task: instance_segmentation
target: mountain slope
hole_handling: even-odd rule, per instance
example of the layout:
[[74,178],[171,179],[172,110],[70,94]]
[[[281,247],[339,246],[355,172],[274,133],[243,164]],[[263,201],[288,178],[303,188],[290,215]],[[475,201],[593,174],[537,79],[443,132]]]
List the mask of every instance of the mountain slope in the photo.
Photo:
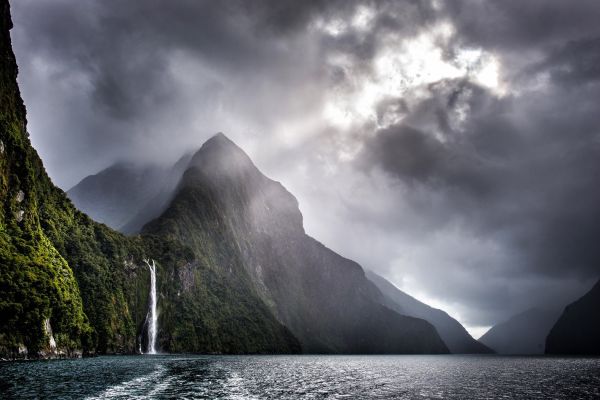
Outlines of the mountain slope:
[[[144,325],[148,302],[149,273],[141,260],[152,257],[157,261],[160,320],[159,327],[159,347],[164,350],[237,353],[296,352],[300,350],[298,342],[282,324],[278,322],[253,288],[249,281],[231,285],[209,268],[211,260],[198,260],[193,251],[179,242],[150,236],[129,238],[95,222],[74,207],[62,190],[54,186],[45,171],[42,162],[30,143],[26,129],[26,114],[16,81],[17,69],[8,31],[12,26],[7,0],[0,0],[0,207],[0,356],[6,358],[43,357],[89,353],[133,353],[146,341]],[[175,324],[180,331],[166,330]],[[195,286],[189,286],[190,281],[197,282]]]
[[546,337],[559,316],[559,310],[548,310],[535,308],[526,311],[516,315],[505,321],[494,326],[479,339],[483,343],[493,349],[500,354],[543,354]]
[[389,352],[447,352],[446,347],[430,324],[417,318],[403,317],[381,305],[381,293],[368,281],[358,265],[335,254],[304,234],[296,200],[280,185],[263,177],[236,146],[221,136],[209,142],[194,156],[192,168],[187,170],[172,202],[163,214],[135,237],[124,236],[77,210],[62,190],[53,185],[27,136],[25,111],[16,82],[17,68],[10,44],[10,18],[8,1],[0,0],[0,265],[0,355],[7,358],[40,357],[86,353],[131,353],[146,347],[146,317],[148,306],[149,273],[142,260],[152,257],[157,263],[159,323],[158,346],[162,351],[225,353],[293,353],[302,350],[291,329],[309,351],[374,353]]
[[424,320],[400,315],[381,304],[381,293],[364,275],[362,268],[357,264],[340,256],[305,234],[297,201],[282,185],[267,178],[256,168],[245,153],[222,134],[217,134],[205,143],[193,157],[171,204],[159,218],[145,226],[141,232],[184,242],[198,253],[200,259],[212,260],[212,269],[223,276],[234,277],[248,277],[254,284],[261,297],[281,322],[289,328],[300,341],[306,352],[344,353],[446,353],[447,349],[433,327]]
[[26,129],[25,110],[16,81],[17,69],[8,31],[12,26],[10,18],[8,1],[1,1],[0,6],[0,200],[1,207],[0,222],[0,353],[11,356],[29,352],[46,354],[55,351],[56,347],[66,352],[74,351],[90,341],[92,330],[83,311],[82,301],[72,270],[43,231],[39,205],[46,188],[37,182],[38,175],[42,173],[41,162],[31,147]]
[[437,330],[440,336],[448,347],[451,353],[459,354],[478,353],[492,353],[494,352],[483,344],[472,338],[463,326],[445,312],[441,310],[433,308],[419,301],[398,289],[397,287],[387,280],[374,272],[366,270],[366,275],[369,280],[374,283],[384,296],[384,304],[401,314],[414,317],[421,318],[431,323]]
[[68,197],[72,200],[76,207],[94,219],[124,233],[137,233],[150,220],[160,215],[168,205],[173,192],[186,168],[192,154],[190,154],[184,156],[174,165],[169,168],[151,165],[145,166],[128,163],[118,163],[82,180],[67,192]]
[[568,305],[550,331],[546,340],[545,353],[551,354],[600,355],[600,279],[590,291],[578,300]]

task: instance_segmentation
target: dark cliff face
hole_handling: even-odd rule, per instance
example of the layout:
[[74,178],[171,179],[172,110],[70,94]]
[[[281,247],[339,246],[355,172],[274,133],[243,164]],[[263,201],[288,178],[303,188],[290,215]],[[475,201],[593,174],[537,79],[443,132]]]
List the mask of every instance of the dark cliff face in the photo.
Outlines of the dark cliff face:
[[547,310],[538,308],[534,308],[516,315],[505,321],[494,326],[480,338],[480,341],[493,349],[500,354],[543,354],[544,350],[546,337],[559,316],[560,310]]
[[472,338],[463,326],[445,312],[441,310],[433,308],[419,301],[400,290],[384,278],[370,271],[366,271],[367,278],[372,281],[383,294],[384,300],[383,304],[403,315],[421,318],[431,323],[436,329],[440,336],[448,347],[451,353],[458,354],[478,354],[493,353],[492,349]]
[[546,354],[596,355],[600,355],[600,281],[598,281],[592,289],[581,298],[566,307],[556,323],[552,328],[546,340]]
[[400,315],[380,303],[381,293],[365,276],[361,266],[340,256],[305,234],[297,201],[281,184],[265,177],[242,150],[222,134],[217,134],[203,145],[192,159],[172,203],[162,216],[145,227],[143,233],[165,236],[185,242],[203,257],[212,261],[212,268],[220,274],[252,283],[253,288],[282,323],[289,328],[300,341],[305,352],[366,353],[446,353],[447,349],[433,327],[424,320]]

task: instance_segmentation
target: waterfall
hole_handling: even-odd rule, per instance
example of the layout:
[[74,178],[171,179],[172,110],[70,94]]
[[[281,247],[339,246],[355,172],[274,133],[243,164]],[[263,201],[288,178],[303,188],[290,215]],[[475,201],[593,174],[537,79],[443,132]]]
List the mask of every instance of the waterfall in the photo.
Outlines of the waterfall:
[[148,327],[148,354],[157,354],[156,349],[156,338],[158,329],[157,322],[157,304],[156,281],[156,267],[155,262],[156,261],[152,260],[152,264],[147,260],[143,261],[148,265],[150,272],[151,281],[150,296],[150,303],[148,313],[149,320]]

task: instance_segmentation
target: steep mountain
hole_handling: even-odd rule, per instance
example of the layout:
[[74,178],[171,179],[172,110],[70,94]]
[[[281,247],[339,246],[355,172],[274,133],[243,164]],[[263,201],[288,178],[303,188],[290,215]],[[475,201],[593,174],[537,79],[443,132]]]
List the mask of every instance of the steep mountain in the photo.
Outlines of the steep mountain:
[[[44,215],[54,211],[54,201],[59,191],[49,183],[37,154],[31,147],[26,129],[25,110],[16,81],[17,68],[8,32],[11,26],[8,1],[1,1],[0,7],[0,202],[2,209],[0,220],[0,352],[4,354],[25,353],[25,347],[34,352],[50,352],[50,337],[59,346],[67,351],[81,347],[91,340],[92,330],[83,310],[82,300],[71,268],[42,229]],[[51,207],[41,211],[39,204],[48,195]]]
[[550,310],[537,308],[533,308],[514,316],[505,321],[494,326],[478,340],[488,346],[500,354],[543,354],[544,350],[546,337],[559,316],[560,310]]
[[172,202],[163,215],[143,228],[143,233],[179,240],[188,245],[204,258],[214,260],[213,268],[226,275],[248,275],[263,298],[280,321],[292,331],[307,352],[342,353],[444,353],[448,350],[433,327],[424,320],[400,315],[381,304],[381,293],[365,276],[361,266],[340,256],[305,234],[297,200],[279,183],[265,177],[242,150],[222,134],[217,134],[205,143],[192,159]]
[[105,224],[112,228],[128,234],[137,233],[142,228],[144,224],[160,215],[168,205],[174,191],[191,157],[190,153],[184,156],[174,165],[168,168],[156,165],[141,165],[121,162],[105,169],[96,174],[88,176],[68,191],[67,194],[77,208],[97,221]]
[[600,355],[600,279],[590,291],[578,300],[572,303],[566,307],[550,331],[547,337],[545,351],[548,354],[598,355]]
[[437,330],[440,336],[448,347],[451,353],[459,354],[480,353],[493,353],[493,351],[485,345],[472,338],[466,330],[460,323],[443,311],[429,306],[408,295],[384,278],[369,270],[365,270],[368,279],[376,285],[383,295],[384,300],[383,304],[400,314],[423,319],[431,323]]
[[0,219],[0,357],[42,357],[88,353],[130,353],[146,346],[145,326],[148,307],[149,273],[142,260],[151,258],[157,261],[159,323],[158,349],[174,352],[248,353],[300,352],[300,341],[308,352],[444,352],[448,350],[429,322],[401,315],[381,305],[381,293],[365,278],[362,269],[305,235],[296,200],[280,185],[263,176],[240,149],[220,134],[204,145],[193,158],[165,212],[134,237],[124,236],[77,210],[62,190],[53,185],[27,135],[25,110],[16,82],[17,68],[10,41],[11,24],[8,1],[0,0]]
[[[17,66],[11,46],[9,30],[12,26],[8,0],[0,0],[0,356],[4,358],[43,357],[89,353],[133,353],[146,341],[144,325],[148,307],[149,274],[142,260],[150,257],[157,261],[160,322],[159,349],[176,351],[238,353],[299,352],[299,342],[273,315],[249,280],[240,275],[227,278],[213,269],[216,260],[198,257],[192,249],[176,241],[149,236],[129,238],[94,221],[74,207],[63,191],[53,185],[29,139],[26,129],[26,113],[17,84]],[[165,329],[178,325],[178,331]],[[193,289],[188,285],[192,280],[196,283]]]

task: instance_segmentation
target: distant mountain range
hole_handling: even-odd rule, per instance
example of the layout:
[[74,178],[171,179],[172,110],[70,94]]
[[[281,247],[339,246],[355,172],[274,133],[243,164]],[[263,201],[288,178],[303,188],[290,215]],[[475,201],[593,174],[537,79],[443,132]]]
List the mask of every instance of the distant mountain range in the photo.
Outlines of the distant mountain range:
[[597,355],[600,353],[600,293],[600,280],[591,290],[578,300],[562,309],[547,309],[536,307],[520,313],[493,327],[478,340],[500,354],[524,355],[531,354]]
[[557,320],[560,314],[560,310],[549,310],[538,308],[533,308],[514,316],[505,321],[494,326],[479,339],[480,342],[486,345],[500,354],[543,354],[545,349],[545,344],[546,338],[552,327]]
[[98,173],[85,178],[67,192],[67,196],[71,199],[76,207],[97,221],[105,224],[116,230],[128,234],[138,233],[146,222],[159,216],[168,205],[172,195],[184,172],[187,167],[192,154],[187,154],[171,167],[152,165],[139,165],[124,162],[118,163],[103,170]]
[[470,353],[493,353],[494,351],[485,345],[474,339],[471,336],[461,324],[443,311],[429,306],[419,301],[400,290],[390,282],[384,278],[371,271],[367,270],[366,275],[378,288],[384,296],[384,305],[401,314],[424,319],[433,324],[448,347],[451,353],[461,354]]

